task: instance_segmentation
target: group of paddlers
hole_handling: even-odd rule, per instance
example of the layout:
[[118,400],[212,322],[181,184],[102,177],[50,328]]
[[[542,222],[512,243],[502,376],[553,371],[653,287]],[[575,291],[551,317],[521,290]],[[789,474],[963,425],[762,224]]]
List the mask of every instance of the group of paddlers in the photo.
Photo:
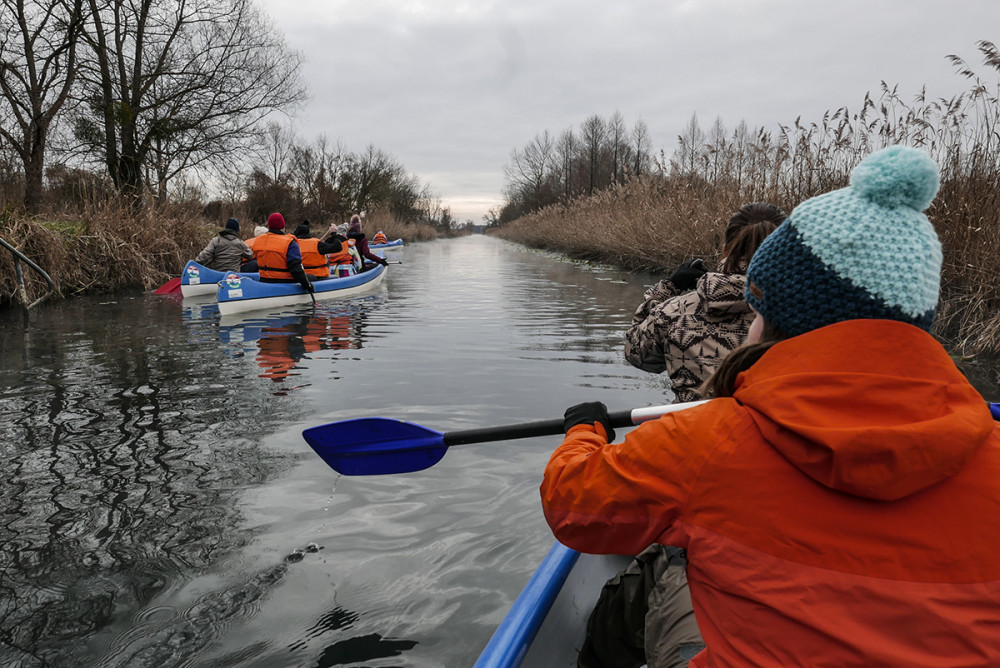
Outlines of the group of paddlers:
[[740,208],[727,227],[718,271],[712,273],[701,259],[687,261],[646,293],[626,337],[625,356],[635,367],[669,374],[678,401],[708,398],[708,402],[643,423],[617,444],[604,404],[592,401],[566,409],[564,441],[548,461],[540,491],[546,520],[561,543],[583,552],[638,555],[627,569],[606,584],[591,618],[578,665],[585,668],[748,666],[1000,666],[1000,521],[1000,433],[986,402],[931,333],[939,296],[942,250],[937,234],[925,214],[939,188],[939,167],[922,151],[897,145],[871,154],[854,169],[850,186],[803,201],[788,216],[773,204],[757,203]]
[[[255,236],[244,242],[240,237],[240,224],[236,218],[229,218],[224,227],[196,257],[195,261],[209,268],[220,271],[258,272],[261,282],[280,283],[298,283],[309,292],[313,291],[312,281],[353,275],[377,264],[386,265],[386,260],[371,252],[359,215],[353,215],[348,223],[338,226],[333,222],[322,239],[311,236],[309,220],[298,225],[293,234],[286,234],[284,217],[279,213],[271,213],[265,226],[255,228]],[[380,235],[384,242],[385,236],[380,230],[375,238]]]

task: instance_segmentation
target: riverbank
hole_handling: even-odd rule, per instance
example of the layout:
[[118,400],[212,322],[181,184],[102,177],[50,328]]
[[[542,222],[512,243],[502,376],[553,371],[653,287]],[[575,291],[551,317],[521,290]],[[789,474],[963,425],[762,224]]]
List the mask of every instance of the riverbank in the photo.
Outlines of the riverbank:
[[[493,235],[531,247],[563,253],[573,258],[602,262],[630,271],[645,271],[666,275],[681,262],[694,257],[703,257],[711,267],[718,261],[724,228],[730,217],[745,201],[737,189],[689,180],[649,176],[628,181],[589,197],[581,197],[566,204],[552,205],[491,231]],[[933,333],[957,356],[1000,355],[1000,284],[995,279],[1000,273],[1000,196],[989,183],[946,180],[928,214],[941,239],[944,255],[941,298]],[[759,197],[791,212],[797,203],[775,192]],[[819,193],[802,193],[802,200]],[[846,182],[828,188],[842,187]]]
[[[44,216],[29,218],[10,211],[0,213],[0,236],[47,273],[55,285],[55,298],[140,288],[150,290],[179,275],[185,263],[196,256],[222,227],[224,220],[216,221],[180,207],[144,211],[127,216],[121,207],[108,206],[82,213]],[[363,228],[369,239],[380,228],[389,239],[403,238],[405,242],[426,241],[437,238],[437,231],[428,224],[404,223],[387,211],[376,210],[366,218]],[[20,302],[12,253],[0,251],[0,307],[8,307]],[[37,273],[22,265],[29,302],[45,294],[48,285]],[[254,224],[243,221],[241,234],[244,239],[252,237]]]

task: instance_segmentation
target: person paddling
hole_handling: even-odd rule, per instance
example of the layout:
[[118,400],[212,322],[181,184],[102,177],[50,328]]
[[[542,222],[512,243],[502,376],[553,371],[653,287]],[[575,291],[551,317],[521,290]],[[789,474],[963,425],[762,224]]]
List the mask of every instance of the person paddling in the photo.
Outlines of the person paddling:
[[388,264],[386,260],[374,254],[370,251],[367,239],[362,230],[361,220],[359,214],[353,214],[349,225],[348,240],[354,240],[356,249],[361,258],[370,260],[370,261],[384,266]]
[[[700,399],[699,389],[727,355],[745,342],[754,314],[744,299],[745,271],[759,245],[788,217],[784,211],[770,203],[758,202],[744,205],[734,213],[726,225],[718,270],[711,273],[701,259],[689,260],[678,266],[669,276],[647,290],[625,338],[625,358],[631,365],[653,373],[668,372],[675,402],[688,402]],[[680,657],[690,657],[704,646],[689,602],[680,607],[688,611],[663,618],[663,599],[690,599],[683,577],[685,563],[683,549],[655,543],[639,553],[626,569],[605,584],[589,620],[587,633],[580,651],[580,667],[601,666],[618,661],[612,657],[634,657],[637,666],[662,653],[662,644],[678,645]],[[659,629],[670,629],[670,634],[658,634]]]
[[374,244],[386,244],[388,241],[386,236],[380,228],[373,237],[371,242]]
[[239,237],[240,224],[237,218],[229,218],[226,222],[224,228],[217,234],[195,258],[195,262],[217,271],[240,271],[241,259],[253,259],[253,253]]
[[302,266],[310,281],[322,280],[330,278],[330,263],[326,254],[340,252],[343,244],[335,239],[331,241],[330,237],[336,234],[336,225],[331,225],[325,237],[321,239],[311,237],[309,220],[305,220],[296,229],[294,234],[300,247],[302,258]]
[[298,283],[311,294],[314,289],[302,267],[302,255],[295,236],[285,234],[285,221],[281,213],[273,213],[268,217],[267,224],[268,232],[257,239],[254,245],[254,253],[257,263],[261,282],[274,283]]
[[[617,444],[602,402],[587,402],[566,410],[564,440],[547,465],[540,491],[545,518],[560,542],[581,552],[633,554],[654,542],[685,549],[690,596],[706,648],[691,660],[690,666],[1000,666],[1000,561],[995,554],[1000,541],[1000,432],[986,404],[931,333],[940,289],[941,245],[925,214],[939,187],[938,167],[923,151],[894,146],[868,156],[852,171],[851,186],[806,200],[761,245],[748,267],[745,297],[756,314],[746,345],[726,357],[706,386],[710,402],[642,424]],[[649,668],[681,664],[675,651],[649,658]]]

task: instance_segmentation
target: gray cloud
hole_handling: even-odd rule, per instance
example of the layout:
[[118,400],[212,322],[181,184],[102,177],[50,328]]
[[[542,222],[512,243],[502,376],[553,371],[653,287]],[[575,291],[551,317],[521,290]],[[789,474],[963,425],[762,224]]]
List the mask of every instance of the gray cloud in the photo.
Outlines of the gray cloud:
[[978,65],[977,40],[994,38],[986,30],[1000,24],[1000,1],[979,0],[945,3],[934,0],[845,0],[835,3],[804,0],[567,1],[351,0],[286,3],[278,0],[258,0],[293,46],[306,56],[304,73],[313,97],[296,120],[296,130],[307,140],[323,134],[357,151],[370,143],[396,156],[406,168],[432,187],[459,220],[477,219],[501,200],[502,170],[511,150],[547,129],[555,135],[596,113],[606,117],[618,109],[630,125],[641,117],[649,126],[655,148],[671,153],[678,133],[694,112],[706,127],[719,115],[729,128],[744,118],[751,126],[819,120],[824,111],[844,106],[858,109],[866,91],[876,92],[882,80],[899,85],[904,97],[914,97],[924,83],[932,97],[947,97],[968,88],[944,57],[953,52]]

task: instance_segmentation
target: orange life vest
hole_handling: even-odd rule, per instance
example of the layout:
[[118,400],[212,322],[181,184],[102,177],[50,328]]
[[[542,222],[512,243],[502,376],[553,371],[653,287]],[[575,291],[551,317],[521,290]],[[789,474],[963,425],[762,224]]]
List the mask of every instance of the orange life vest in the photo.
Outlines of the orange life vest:
[[342,242],[341,249],[339,252],[329,253],[327,257],[331,265],[344,264],[348,264],[352,262],[352,257],[347,247],[346,242]]
[[292,242],[296,241],[294,236],[286,234],[276,234],[270,232],[258,238],[254,245],[254,255],[258,263],[260,278],[294,280],[288,269],[286,257],[288,248]]
[[[244,242],[247,247],[253,250],[256,241],[258,237],[252,237]],[[253,258],[241,257],[240,264],[241,262],[241,267],[252,260],[256,258],[256,254]]]
[[298,243],[301,252],[303,269],[307,275],[315,276],[321,278],[328,278],[330,274],[327,257],[318,252],[319,239],[315,238],[299,238]]
[[375,244],[383,244],[387,243],[387,237],[381,232],[379,232],[373,237],[372,242]]

